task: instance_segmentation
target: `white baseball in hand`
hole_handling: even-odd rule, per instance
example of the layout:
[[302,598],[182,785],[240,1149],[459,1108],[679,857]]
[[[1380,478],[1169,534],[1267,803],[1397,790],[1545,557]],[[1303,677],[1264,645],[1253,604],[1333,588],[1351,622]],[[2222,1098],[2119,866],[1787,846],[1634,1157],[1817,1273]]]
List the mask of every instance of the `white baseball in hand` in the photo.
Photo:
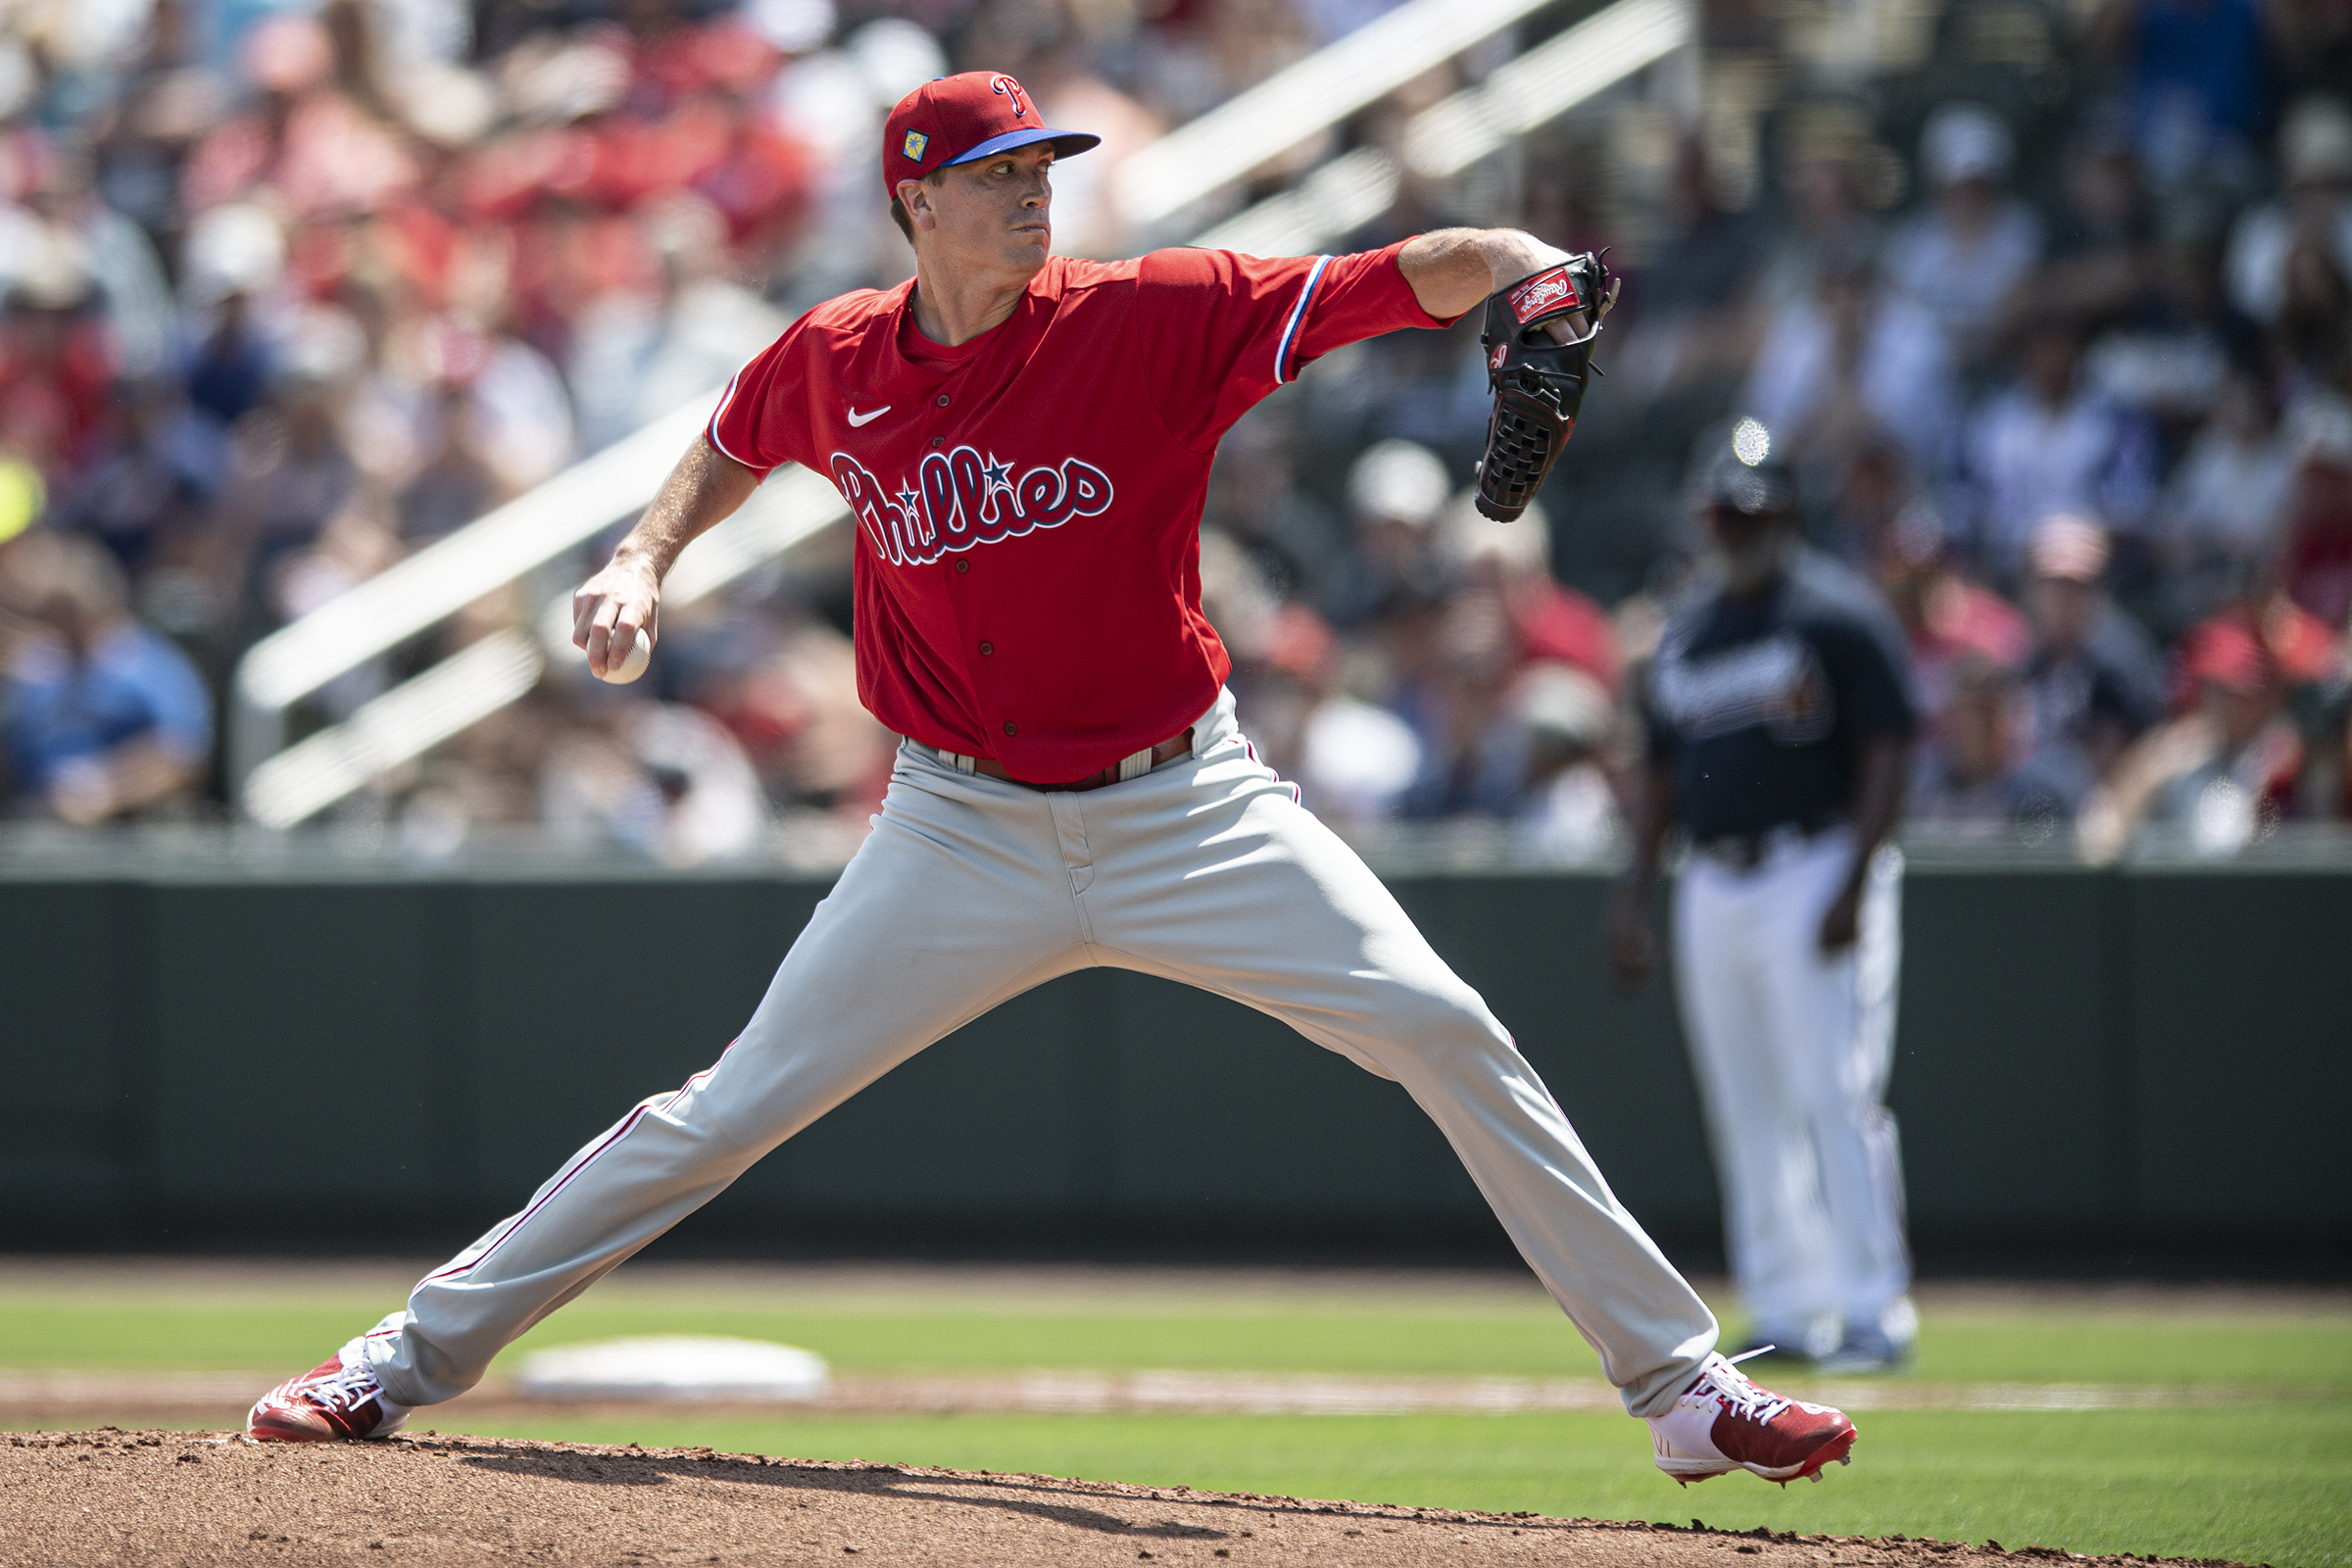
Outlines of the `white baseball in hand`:
[[617,663],[609,663],[607,669],[599,678],[611,684],[626,684],[638,680],[649,667],[653,649],[651,638],[641,628],[633,638],[626,653]]

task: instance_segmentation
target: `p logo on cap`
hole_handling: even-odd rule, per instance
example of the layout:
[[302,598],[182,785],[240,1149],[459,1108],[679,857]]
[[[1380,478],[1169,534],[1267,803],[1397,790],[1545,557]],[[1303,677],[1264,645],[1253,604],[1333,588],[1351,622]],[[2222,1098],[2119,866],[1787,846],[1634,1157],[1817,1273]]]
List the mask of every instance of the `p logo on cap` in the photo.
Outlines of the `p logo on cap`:
[[1057,157],[1073,156],[1097,145],[1100,138],[1090,133],[1054,129],[1038,124],[1040,115],[1017,80],[1004,73],[969,72],[927,82],[903,98],[888,117],[883,141],[883,182],[887,192],[895,193],[901,180],[923,178],[940,168],[971,162],[1039,142],[1051,142]]

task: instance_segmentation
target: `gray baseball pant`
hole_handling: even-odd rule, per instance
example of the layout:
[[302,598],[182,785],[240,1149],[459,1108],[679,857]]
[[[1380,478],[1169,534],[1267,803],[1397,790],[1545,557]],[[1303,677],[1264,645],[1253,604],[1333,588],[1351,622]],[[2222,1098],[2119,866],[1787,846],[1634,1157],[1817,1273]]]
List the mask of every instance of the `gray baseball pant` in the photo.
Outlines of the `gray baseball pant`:
[[407,1308],[367,1338],[372,1366],[389,1397],[413,1406],[449,1399],[479,1381],[495,1353],[724,1189],[764,1154],[901,1062],[1002,1002],[1064,973],[1102,964],[1168,977],[1248,1004],[1407,1090],[1443,1131],[1535,1272],[1588,1341],[1636,1416],[1666,1411],[1717,1342],[1717,1321],[1611,1193],[1559,1107],[1481,999],[1436,955],[1377,877],[1253,755],[1226,692],[1195,727],[1195,752],[1131,780],[1089,792],[1044,793],[960,770],[923,746],[904,746],[874,830],[794,944],[750,1023],[714,1065],[675,1092],[646,1100],[564,1165],[522,1209],[416,1286]]

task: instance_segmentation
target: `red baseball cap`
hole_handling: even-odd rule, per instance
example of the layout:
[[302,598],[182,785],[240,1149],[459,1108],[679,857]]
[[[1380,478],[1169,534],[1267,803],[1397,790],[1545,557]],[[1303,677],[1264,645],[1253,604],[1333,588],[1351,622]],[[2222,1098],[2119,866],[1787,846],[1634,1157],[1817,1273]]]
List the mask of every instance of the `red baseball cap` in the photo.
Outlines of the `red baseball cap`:
[[1011,76],[1002,73],[970,72],[932,80],[904,97],[889,115],[884,135],[883,170],[886,192],[895,195],[898,182],[919,179],[944,167],[970,162],[1040,141],[1052,141],[1057,156],[1067,157],[1095,147],[1102,138],[1092,134],[1045,128],[1024,88]]
[[2276,666],[2260,640],[2245,627],[2230,619],[2217,617],[2192,630],[2183,653],[2187,675],[2193,680],[2213,683],[2242,695],[2255,695],[2270,684]]

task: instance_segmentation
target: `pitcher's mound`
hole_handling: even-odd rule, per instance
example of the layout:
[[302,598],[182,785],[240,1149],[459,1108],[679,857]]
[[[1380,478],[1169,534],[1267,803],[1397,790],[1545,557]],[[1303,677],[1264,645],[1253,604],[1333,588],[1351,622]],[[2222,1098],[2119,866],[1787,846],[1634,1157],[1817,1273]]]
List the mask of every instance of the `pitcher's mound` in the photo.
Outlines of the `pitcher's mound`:
[[[1140,1562],[1334,1566],[1575,1563],[1584,1568],[1817,1568],[1825,1555],[1864,1559],[1827,1537],[1747,1537],[1631,1524],[1468,1513],[873,1464],[408,1434],[378,1444],[319,1446],[255,1445],[237,1434],[113,1431],[10,1435],[0,1446],[0,1564],[112,1563],[620,1564],[933,1564],[982,1568]],[[1983,1567],[2000,1553],[1941,1544],[1872,1541],[1864,1548],[1872,1568]]]

